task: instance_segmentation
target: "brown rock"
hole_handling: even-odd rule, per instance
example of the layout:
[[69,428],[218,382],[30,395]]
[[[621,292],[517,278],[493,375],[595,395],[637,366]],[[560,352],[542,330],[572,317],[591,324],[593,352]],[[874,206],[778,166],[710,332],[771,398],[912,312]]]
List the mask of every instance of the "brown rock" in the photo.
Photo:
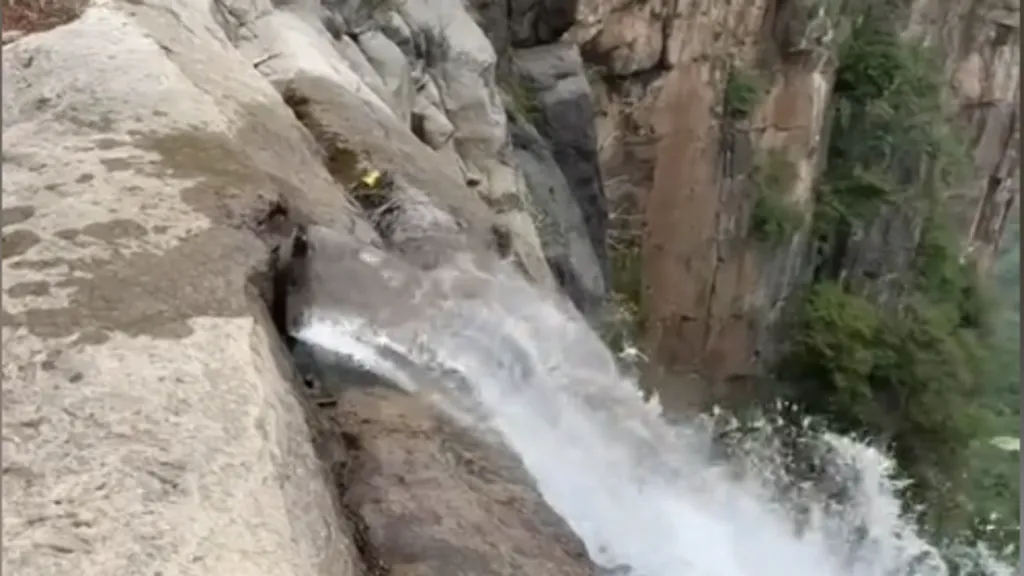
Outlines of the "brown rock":
[[382,387],[353,387],[344,392],[337,406],[324,411],[316,428],[317,441],[325,445],[345,445],[346,453],[335,452],[335,460],[329,461],[334,479],[344,494],[343,504],[350,518],[355,518],[361,553],[373,559],[366,564],[381,566],[379,574],[419,576],[519,576],[532,573],[553,576],[589,575],[593,571],[582,545],[558,516],[546,505],[515,456],[499,446],[488,444],[427,407],[424,401],[394,389]]
[[[807,216],[814,210],[814,187],[826,143],[836,43],[842,31],[840,21],[853,17],[812,2],[751,0],[726,4],[704,0],[644,3],[582,0],[572,38],[580,44],[592,72],[601,160],[610,213],[623,216],[609,225],[622,237],[622,226],[644,231],[643,304],[651,360],[669,373],[663,382],[712,382],[711,387],[757,370],[774,357],[784,339],[777,330],[795,289],[806,283],[813,262],[807,237],[799,234],[777,246],[765,247],[747,234],[754,196],[743,181],[753,162],[768,150],[780,151],[794,164],[796,176],[785,196]],[[999,243],[1006,220],[1019,194],[1019,5],[1015,2],[947,3],[923,0],[912,3],[905,17],[907,39],[928,39],[945,56],[952,101],[957,103],[971,141],[977,178],[949,195],[948,204],[967,253],[985,267]],[[850,243],[841,270],[847,277],[866,277],[864,290],[882,298],[901,284],[916,247],[924,210],[910,204],[887,210]],[[764,88],[748,118],[723,123],[722,110],[731,69],[755,74]],[[661,397],[705,397],[708,390],[680,394],[662,390]],[[656,67],[653,46],[665,47]]]

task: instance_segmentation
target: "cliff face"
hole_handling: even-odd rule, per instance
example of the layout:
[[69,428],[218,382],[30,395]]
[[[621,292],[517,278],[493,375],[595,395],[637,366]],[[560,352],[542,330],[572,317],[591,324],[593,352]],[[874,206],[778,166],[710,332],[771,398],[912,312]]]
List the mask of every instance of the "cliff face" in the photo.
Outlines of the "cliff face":
[[[849,3],[802,0],[750,0],[725,4],[698,0],[655,0],[648,2],[602,2],[586,0],[578,8],[578,22],[570,32],[588,63],[596,103],[601,165],[612,213],[633,214],[642,224],[642,297],[645,321],[644,338],[655,363],[675,373],[694,373],[714,383],[754,371],[777,351],[779,321],[795,293],[822,266],[883,300],[905,277],[920,238],[928,207],[908,202],[886,207],[859,229],[840,239],[841,247],[825,258],[815,252],[811,229],[820,194],[816,193],[829,144],[833,91],[841,41],[860,12]],[[951,192],[945,202],[964,253],[984,268],[990,261],[1018,192],[1019,4],[1013,0],[960,3],[919,0],[899,10],[905,37],[927,41],[943,56],[948,95],[968,137],[975,177]],[[767,184],[781,189],[781,199],[800,212],[788,233],[770,243],[758,236],[757,190]]]

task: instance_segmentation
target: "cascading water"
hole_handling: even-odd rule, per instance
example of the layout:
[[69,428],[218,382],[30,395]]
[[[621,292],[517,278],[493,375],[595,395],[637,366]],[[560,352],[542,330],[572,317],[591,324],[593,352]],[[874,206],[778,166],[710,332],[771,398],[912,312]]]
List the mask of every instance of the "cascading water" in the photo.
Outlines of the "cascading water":
[[[799,529],[763,474],[742,475],[710,458],[710,435],[699,425],[668,425],[655,402],[645,402],[633,381],[619,372],[614,356],[577,313],[558,300],[540,293],[504,264],[486,274],[464,263],[425,274],[410,300],[431,292],[436,298],[407,319],[376,322],[374,312],[345,306],[311,309],[296,337],[308,346],[340,354],[406,388],[435,397],[440,406],[486,434],[496,434],[519,455],[547,501],[581,537],[597,564],[624,568],[635,576],[940,576],[949,573],[937,554],[904,518],[887,473],[890,463],[881,453],[846,438],[824,435],[836,463],[856,472],[857,480],[843,506],[830,506],[821,501],[802,502],[804,513]],[[978,574],[1008,576],[1014,570],[989,560]],[[468,282],[476,286],[471,294],[437,300],[436,294],[450,294]]]

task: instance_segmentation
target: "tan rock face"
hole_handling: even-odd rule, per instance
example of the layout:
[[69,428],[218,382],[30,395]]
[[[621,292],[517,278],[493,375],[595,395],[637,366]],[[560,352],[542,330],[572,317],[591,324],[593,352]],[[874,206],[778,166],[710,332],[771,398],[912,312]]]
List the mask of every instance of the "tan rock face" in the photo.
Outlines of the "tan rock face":
[[971,138],[976,179],[951,197],[953,217],[965,242],[965,250],[985,268],[990,264],[1001,239],[1005,223],[1019,196],[1020,56],[1019,4],[1016,0],[991,1],[960,5],[922,0],[914,4],[907,34],[942,46],[951,80],[951,94]]
[[[814,35],[821,24],[806,16],[806,8],[798,3],[779,14],[775,5],[749,1],[727,7],[697,2],[679,2],[673,12],[659,15],[663,26],[644,33],[664,36],[665,57],[642,72],[617,68],[611,55],[627,48],[606,46],[601,32],[584,43],[586,54],[603,62],[593,51],[609,53],[609,72],[623,77],[597,84],[602,159],[611,205],[641,205],[644,223],[644,300],[648,325],[647,342],[659,364],[673,371],[692,371],[715,380],[753,369],[760,331],[777,316],[777,306],[788,291],[801,256],[797,248],[768,253],[746,238],[752,200],[744,176],[765,150],[780,150],[795,166],[796,177],[788,193],[794,203],[809,205],[833,68],[826,57],[831,47]],[[723,106],[728,76],[735,70],[759,70],[765,94],[747,122],[725,122]],[[626,17],[629,7],[606,16],[611,23]]]
[[[831,2],[752,0],[727,4],[693,0],[680,0],[674,3],[582,2],[572,35],[595,70],[591,77],[595,93],[602,167],[612,213],[633,209],[644,224],[643,287],[647,342],[656,364],[674,374],[689,373],[716,383],[754,370],[775,344],[774,330],[788,296],[808,273],[808,244],[804,233],[779,246],[767,247],[751,238],[749,227],[754,198],[747,174],[769,151],[777,151],[793,165],[793,177],[786,192],[789,201],[809,215],[814,204],[813,189],[824,151],[836,44],[844,17]],[[989,259],[1018,193],[1017,169],[1019,37],[1016,2],[994,2],[962,6],[921,0],[911,8],[906,35],[928,38],[946,54],[951,91],[972,134],[978,179],[955,194],[950,203],[968,249],[983,263]],[[756,73],[765,91],[746,120],[727,120],[724,107],[732,71]]]

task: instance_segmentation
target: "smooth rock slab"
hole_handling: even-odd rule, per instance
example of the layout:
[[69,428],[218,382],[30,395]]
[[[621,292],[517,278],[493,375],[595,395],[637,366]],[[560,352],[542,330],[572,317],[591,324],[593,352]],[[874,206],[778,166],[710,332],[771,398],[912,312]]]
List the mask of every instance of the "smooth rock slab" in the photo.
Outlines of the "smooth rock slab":
[[105,4],[91,9],[75,23],[8,44],[3,50],[3,378],[3,572],[30,575],[163,575],[342,576],[359,573],[359,558],[337,513],[311,442],[301,403],[287,379],[289,366],[249,279],[268,252],[253,230],[272,202],[285,196],[345,230],[357,226],[348,206],[313,152],[312,142],[271,87],[239,54],[225,48],[207,11],[187,11],[192,4],[178,3],[179,14],[137,5]]

